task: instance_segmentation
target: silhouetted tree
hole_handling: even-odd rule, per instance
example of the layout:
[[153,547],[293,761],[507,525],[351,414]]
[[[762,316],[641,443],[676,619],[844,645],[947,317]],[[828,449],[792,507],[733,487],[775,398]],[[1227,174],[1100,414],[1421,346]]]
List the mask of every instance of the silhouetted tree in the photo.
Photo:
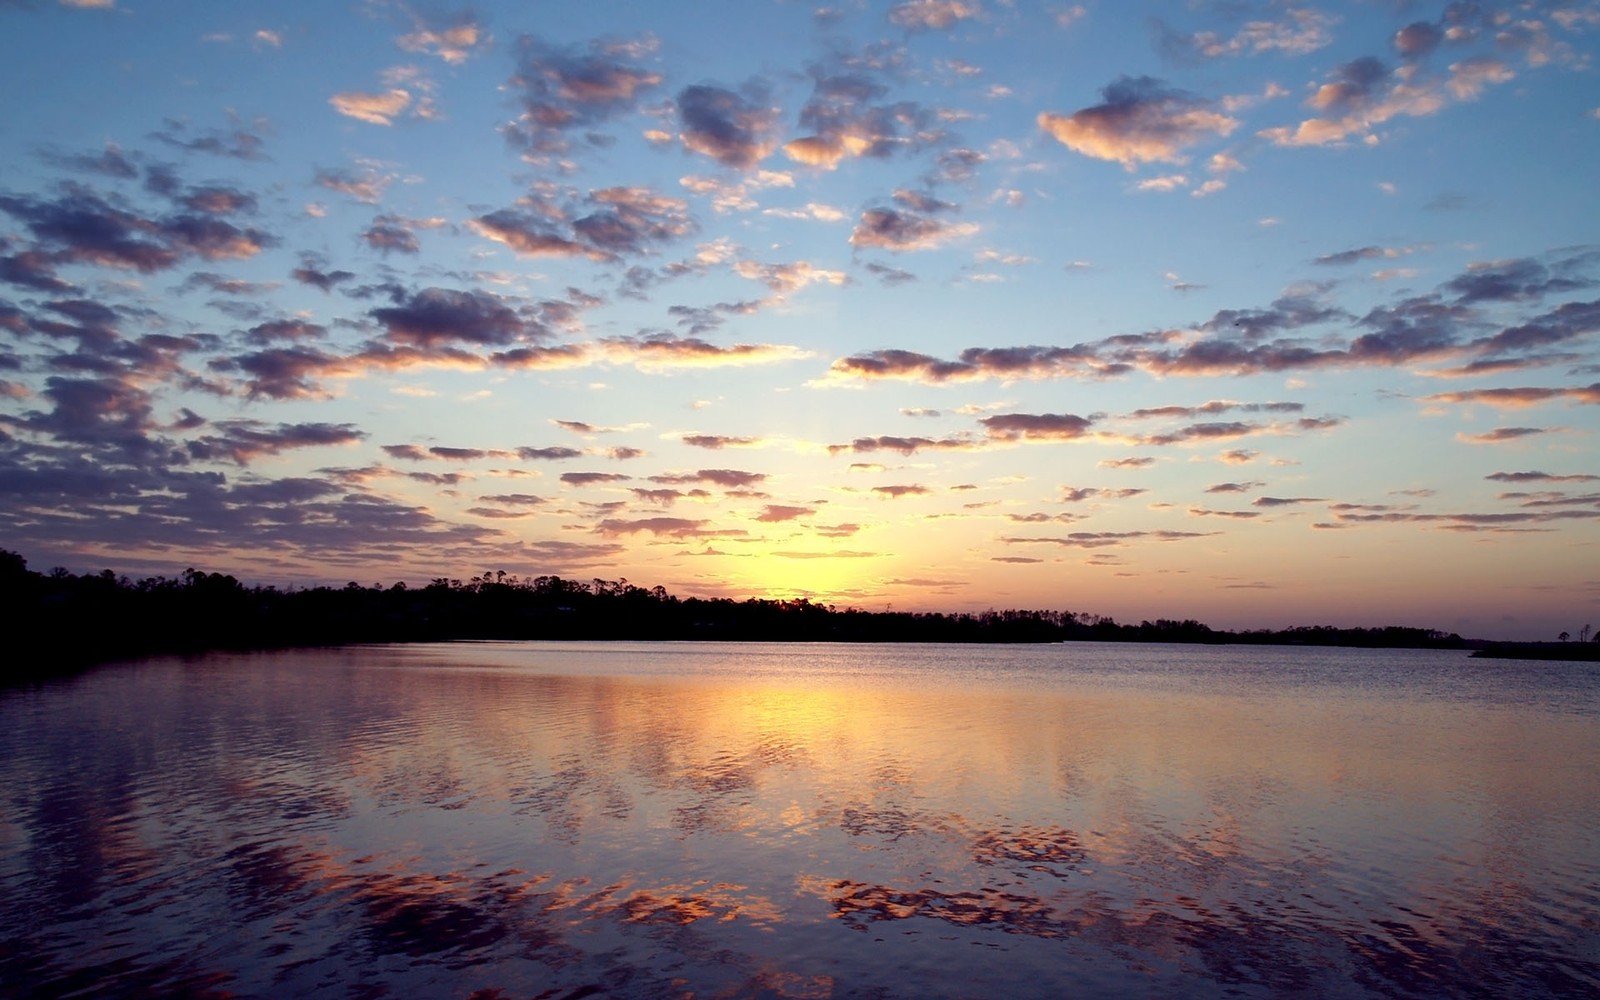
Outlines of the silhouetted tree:
[[16,622],[34,636],[48,637],[53,659],[15,657],[0,669],[0,685],[93,662],[157,653],[216,649],[464,639],[705,639],[739,641],[981,642],[998,643],[1077,641],[1235,642],[1460,648],[1459,635],[1398,626],[1370,629],[1300,626],[1280,631],[1218,632],[1195,620],[1158,619],[1125,626],[1108,617],[1066,611],[994,609],[974,614],[838,608],[806,598],[781,599],[677,598],[659,585],[651,588],[597,578],[588,584],[552,576],[520,578],[501,571],[484,571],[466,582],[441,575],[422,587],[347,584],[286,589],[245,585],[232,576],[189,568],[178,578],[153,577],[133,582],[108,570],[76,577],[64,567],[36,574],[19,554],[0,550],[0,598]]

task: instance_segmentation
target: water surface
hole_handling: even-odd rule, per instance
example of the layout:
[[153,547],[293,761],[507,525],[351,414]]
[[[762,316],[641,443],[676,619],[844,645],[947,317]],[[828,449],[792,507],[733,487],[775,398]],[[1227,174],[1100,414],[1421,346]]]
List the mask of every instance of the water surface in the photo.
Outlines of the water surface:
[[1471,660],[1459,652],[1074,644],[1031,647],[477,643],[370,647],[144,661],[0,697],[0,993],[10,996],[850,997],[1121,996],[1523,997],[1600,995],[1600,671],[1596,665]]

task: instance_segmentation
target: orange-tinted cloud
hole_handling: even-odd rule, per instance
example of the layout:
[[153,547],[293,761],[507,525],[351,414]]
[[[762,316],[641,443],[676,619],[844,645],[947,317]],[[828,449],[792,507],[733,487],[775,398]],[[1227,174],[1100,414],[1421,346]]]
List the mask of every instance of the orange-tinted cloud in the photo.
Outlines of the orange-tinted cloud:
[[1517,409],[1533,407],[1553,400],[1569,399],[1579,403],[1594,405],[1600,403],[1600,382],[1583,387],[1523,387],[1480,389],[1435,394],[1422,397],[1423,402],[1471,404],[1481,404],[1501,409]]
[[1122,77],[1102,89],[1103,103],[1066,115],[1047,112],[1038,115],[1037,125],[1067,147],[1089,157],[1119,162],[1130,169],[1143,162],[1184,162],[1184,149],[1212,137],[1227,137],[1239,124],[1237,120],[1210,109],[1209,102],[1149,77]]
[[411,104],[412,96],[408,91],[397,87],[380,93],[372,93],[355,91],[339,93],[329,99],[329,103],[339,114],[372,124],[388,126]]

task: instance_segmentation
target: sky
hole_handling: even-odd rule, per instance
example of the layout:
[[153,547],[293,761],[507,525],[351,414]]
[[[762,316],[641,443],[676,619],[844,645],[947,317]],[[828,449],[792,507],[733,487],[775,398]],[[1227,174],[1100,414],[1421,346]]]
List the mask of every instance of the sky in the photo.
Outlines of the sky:
[[190,566],[268,585],[419,583],[489,573],[615,580],[701,597],[805,599],[872,610],[1054,609],[1140,620],[1195,618],[1219,628],[1410,625],[1496,638],[1548,638],[1600,619],[1600,337],[1600,2],[1007,3],[1002,1],[412,4],[391,0],[230,4],[173,0],[0,0],[0,542],[38,569],[173,576]]

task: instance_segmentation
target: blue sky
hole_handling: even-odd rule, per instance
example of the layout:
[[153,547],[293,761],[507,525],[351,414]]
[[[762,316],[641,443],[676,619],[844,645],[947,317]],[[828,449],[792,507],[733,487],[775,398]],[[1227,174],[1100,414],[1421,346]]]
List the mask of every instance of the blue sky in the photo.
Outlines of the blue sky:
[[1477,635],[1547,637],[1597,618],[1600,473],[1592,458],[1600,391],[1600,212],[1589,165],[1600,161],[1599,3],[1011,4],[982,0],[841,4],[223,4],[15,1],[0,6],[0,542],[42,567],[170,575],[192,565],[263,583],[418,581],[490,571],[628,580],[685,595],[799,597],[876,609],[1061,608],[1126,618],[1195,617],[1219,626],[1420,624]]

